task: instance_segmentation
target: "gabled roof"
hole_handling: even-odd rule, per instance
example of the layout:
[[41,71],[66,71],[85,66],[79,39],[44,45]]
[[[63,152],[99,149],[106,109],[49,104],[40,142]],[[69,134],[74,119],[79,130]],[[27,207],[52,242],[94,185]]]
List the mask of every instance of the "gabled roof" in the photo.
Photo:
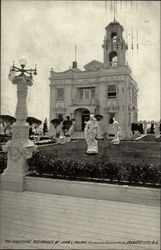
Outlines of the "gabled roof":
[[92,61],[85,65],[84,67],[86,70],[87,71],[92,71],[97,70],[103,67],[103,63],[96,60],[92,60]]

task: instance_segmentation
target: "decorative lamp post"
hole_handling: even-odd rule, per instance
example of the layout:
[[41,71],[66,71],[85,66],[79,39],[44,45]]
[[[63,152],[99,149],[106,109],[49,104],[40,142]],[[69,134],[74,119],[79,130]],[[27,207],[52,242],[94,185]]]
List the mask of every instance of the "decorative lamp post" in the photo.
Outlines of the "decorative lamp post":
[[17,85],[17,98],[16,117],[16,121],[12,127],[12,139],[8,142],[2,147],[3,151],[8,153],[7,156],[7,168],[1,176],[1,185],[2,189],[8,189],[14,191],[24,191],[24,178],[28,170],[27,159],[31,157],[33,152],[37,148],[31,140],[29,140],[29,125],[26,121],[27,117],[27,105],[26,100],[27,96],[28,86],[32,86],[33,80],[32,74],[37,75],[36,65],[34,69],[25,69],[26,61],[25,59],[21,59],[20,61],[21,69],[13,65],[10,69],[9,76],[9,80],[13,83],[11,84]]

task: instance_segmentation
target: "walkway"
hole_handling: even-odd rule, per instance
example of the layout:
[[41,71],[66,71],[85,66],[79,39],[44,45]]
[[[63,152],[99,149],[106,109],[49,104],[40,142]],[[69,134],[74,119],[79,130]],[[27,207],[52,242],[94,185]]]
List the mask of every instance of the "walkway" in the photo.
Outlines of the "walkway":
[[160,235],[160,226],[159,224],[160,208],[156,207],[110,201],[98,200],[55,195],[29,192],[20,193],[5,191],[1,191],[0,194],[0,239],[1,249],[111,249],[160,249],[159,241]]

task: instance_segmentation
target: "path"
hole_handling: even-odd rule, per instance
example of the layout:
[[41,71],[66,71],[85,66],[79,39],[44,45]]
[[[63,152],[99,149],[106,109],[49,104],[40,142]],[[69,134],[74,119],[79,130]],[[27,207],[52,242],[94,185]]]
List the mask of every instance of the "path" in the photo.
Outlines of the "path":
[[[98,200],[55,195],[30,192],[24,192],[20,193],[5,191],[0,191],[0,223],[1,249],[88,249],[161,249],[158,243],[160,235],[160,226],[159,224],[160,208],[156,207],[111,201]],[[148,241],[137,244],[127,244],[128,241],[140,241]],[[12,242],[14,239],[15,243]]]

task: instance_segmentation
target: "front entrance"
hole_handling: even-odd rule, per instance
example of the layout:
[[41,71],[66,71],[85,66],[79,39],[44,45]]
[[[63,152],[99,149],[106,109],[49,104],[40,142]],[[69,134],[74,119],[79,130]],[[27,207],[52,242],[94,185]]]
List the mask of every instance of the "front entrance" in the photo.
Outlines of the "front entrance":
[[89,119],[90,114],[89,110],[85,110],[82,114],[82,131],[84,131],[85,125],[86,123]]
[[86,121],[90,120],[89,119],[90,113],[88,109],[82,108],[78,108],[80,109],[76,109],[74,113],[75,125],[75,131],[79,132],[84,131]]

